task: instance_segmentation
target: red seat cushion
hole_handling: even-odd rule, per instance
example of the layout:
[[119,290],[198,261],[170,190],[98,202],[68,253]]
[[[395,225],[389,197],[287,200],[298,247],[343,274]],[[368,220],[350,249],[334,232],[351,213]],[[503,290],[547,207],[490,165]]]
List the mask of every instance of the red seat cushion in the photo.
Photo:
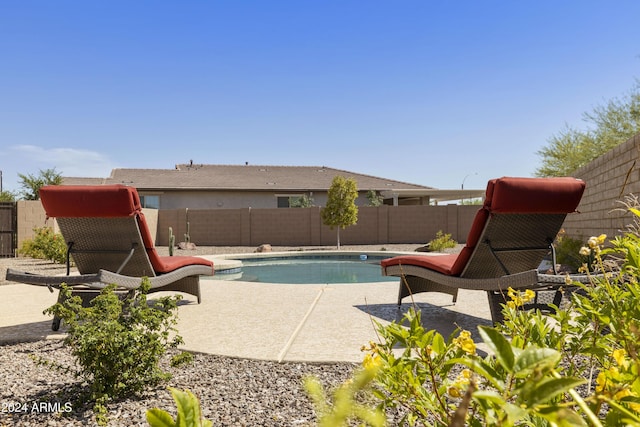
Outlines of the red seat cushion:
[[119,185],[76,186],[58,185],[40,187],[39,193],[42,204],[48,217],[114,217],[133,216],[140,208],[140,202],[135,188]]
[[159,274],[168,273],[182,267],[190,265],[204,265],[213,267],[213,262],[199,257],[185,256],[163,257],[159,256],[154,246],[153,240],[145,219],[138,194],[136,188],[116,184],[114,185],[80,186],[60,185],[41,187],[40,192],[41,201],[48,217],[61,217],[65,218],[90,217],[105,218],[137,216],[138,225],[146,251],[154,271]]
[[[491,200],[484,203],[494,213],[523,213],[558,214],[575,212],[585,188],[584,181],[569,177],[547,178],[522,178],[504,177],[494,181],[491,190]],[[489,186],[486,194],[489,196]]]
[[445,255],[405,255],[387,259],[381,261],[381,266],[385,268],[390,266],[403,265],[411,265],[425,268],[439,272],[446,275],[452,275],[452,269],[459,254],[447,254]]
[[156,273],[167,273],[188,265],[205,265],[213,267],[213,262],[199,257],[187,256],[160,256],[157,252],[154,245],[153,240],[145,219],[143,212],[140,212],[137,218],[141,235],[150,261]]
[[156,253],[155,261],[152,261],[153,266],[156,273],[168,273],[183,267],[194,265],[201,265],[210,266],[213,270],[213,262],[200,257],[190,256],[158,256],[155,250],[152,252]]

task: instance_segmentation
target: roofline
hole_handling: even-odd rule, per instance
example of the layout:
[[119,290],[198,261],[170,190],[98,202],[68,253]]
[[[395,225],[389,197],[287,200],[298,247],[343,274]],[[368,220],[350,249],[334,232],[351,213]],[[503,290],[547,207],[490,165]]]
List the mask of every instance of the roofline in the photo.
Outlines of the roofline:
[[407,189],[400,189],[396,190],[389,190],[381,191],[382,195],[387,198],[400,197],[429,197],[430,200],[439,201],[448,201],[477,198],[484,198],[486,190],[475,190],[471,189],[459,190],[445,190],[433,189],[429,190]]

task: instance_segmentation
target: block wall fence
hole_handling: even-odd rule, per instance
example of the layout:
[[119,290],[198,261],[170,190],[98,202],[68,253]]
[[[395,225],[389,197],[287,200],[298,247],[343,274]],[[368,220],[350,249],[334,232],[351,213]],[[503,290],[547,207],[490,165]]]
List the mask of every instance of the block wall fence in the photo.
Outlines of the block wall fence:
[[17,249],[21,247],[24,240],[33,238],[34,234],[33,229],[47,226],[56,227],[52,220],[47,220],[45,212],[40,202],[41,201],[27,201],[21,200],[16,202],[17,212]]
[[[184,241],[188,220],[190,240],[198,246],[257,246],[265,243],[283,246],[331,246],[337,244],[337,231],[322,224],[319,207],[305,208],[275,209],[186,209],[146,211],[145,215],[151,230],[156,230],[156,245],[167,246],[169,239],[169,227],[171,227],[177,242]],[[359,207],[358,223],[340,231],[341,245],[362,244],[425,243],[433,239],[438,231],[450,233],[455,240],[464,243],[479,206],[446,205],[442,206],[399,206]],[[18,206],[18,248],[25,239],[32,238],[34,227],[52,226],[56,228],[55,221],[47,219],[39,201],[19,201]]]
[[640,195],[640,133],[624,143],[611,150],[584,167],[576,171],[573,176],[582,179],[586,182],[586,189],[578,209],[579,213],[570,215],[565,222],[564,228],[569,236],[586,239],[591,236],[597,236],[604,233],[610,239],[619,234],[633,219],[631,215],[624,210],[619,210],[624,206],[618,202],[623,199],[625,195]]
[[[203,210],[160,210],[158,214],[157,245],[168,246],[169,226],[172,229],[177,241],[183,241],[188,221],[191,242],[204,246],[257,246],[265,243],[282,246],[329,246],[337,244],[337,229],[331,229],[322,223],[319,207],[288,209],[225,209]],[[357,224],[340,230],[341,245],[358,244],[425,243],[434,238],[437,232],[441,230],[446,233],[451,233],[453,240],[465,241],[478,206],[402,206],[360,207]]]

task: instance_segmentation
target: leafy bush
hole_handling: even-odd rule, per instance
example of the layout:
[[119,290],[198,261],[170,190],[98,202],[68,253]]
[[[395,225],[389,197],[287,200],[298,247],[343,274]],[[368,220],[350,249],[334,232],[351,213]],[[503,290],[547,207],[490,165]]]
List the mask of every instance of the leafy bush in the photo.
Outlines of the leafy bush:
[[83,307],[80,297],[71,295],[71,290],[63,285],[61,291],[65,299],[44,311],[61,318],[68,326],[65,344],[69,346],[81,369],[75,374],[90,384],[91,398],[95,400],[94,411],[99,424],[106,424],[106,404],[110,399],[122,397],[143,391],[146,387],[156,385],[169,378],[170,374],[163,372],[159,365],[159,361],[169,348],[176,348],[183,340],[175,331],[177,304],[182,296],[178,295],[158,298],[152,305],[147,303],[147,296],[150,286],[147,278],[143,278],[139,290],[122,299],[115,291],[115,285],[110,285],[91,301],[91,307]]
[[329,427],[345,425],[351,419],[359,419],[374,427],[382,427],[386,425],[384,413],[378,408],[370,408],[357,401],[358,394],[369,389],[379,370],[380,364],[377,359],[369,357],[363,364],[363,368],[356,373],[353,380],[344,383],[329,396],[318,379],[311,376],[305,378],[304,383],[305,389],[312,400],[317,414],[319,427]]
[[456,240],[451,239],[451,233],[444,234],[440,229],[436,234],[435,238],[428,243],[429,250],[431,251],[440,252],[448,248],[454,248],[457,244]]
[[18,252],[22,255],[38,259],[44,259],[53,261],[59,263],[66,263],[66,257],[67,247],[63,237],[58,233],[54,233],[52,227],[43,227],[39,228],[34,228],[35,236],[33,239],[28,239],[23,242],[21,247]]
[[188,390],[182,391],[170,387],[169,389],[177,406],[177,416],[174,421],[170,414],[163,410],[156,408],[151,409],[146,412],[146,418],[151,427],[210,427],[213,425],[211,421],[203,419],[199,402],[196,396]]
[[558,235],[555,242],[556,252],[556,262],[562,266],[561,272],[573,272],[586,271],[593,272],[599,269],[597,264],[596,254],[591,249],[596,245],[602,245],[606,236],[602,235],[597,237],[591,237],[586,243],[582,240],[569,237],[562,230]]
[[558,264],[568,267],[573,272],[577,272],[584,262],[580,253],[580,249],[584,244],[582,240],[570,237],[561,231],[556,238],[556,241],[554,245],[556,249],[556,260]]
[[[614,253],[622,256],[621,269],[592,277],[590,285],[574,284],[567,275],[566,290],[570,302],[552,314],[543,314],[539,311],[523,311],[522,307],[536,295],[533,291],[507,290],[509,301],[503,306],[504,322],[493,327],[479,326],[478,334],[491,353],[485,356],[478,354],[472,333],[459,329],[446,339],[436,331],[423,328],[419,312],[410,309],[402,324],[378,325],[381,342],[369,344],[365,361],[375,360],[380,367],[371,392],[382,408],[394,408],[403,415],[399,425],[470,426],[500,425],[561,426],[578,425],[607,426],[640,425],[640,235],[631,232],[613,240],[611,249],[602,249],[606,236],[593,237],[580,250],[586,259],[594,259],[597,271],[606,272],[603,256]],[[640,209],[630,210],[640,218]]]
[[[397,323],[381,329],[383,343],[370,348],[372,357],[379,357],[382,363],[375,394],[385,407],[398,408],[404,412],[400,425],[412,425],[430,423],[437,426],[460,425],[513,425],[519,423],[539,425],[545,420],[557,423],[558,413],[567,419],[575,419],[575,415],[566,407],[562,397],[574,387],[583,383],[584,379],[568,376],[560,377],[558,365],[562,354],[557,350],[530,345],[524,348],[516,346],[495,328],[480,326],[479,333],[485,343],[496,356],[484,358],[477,354],[476,347],[469,331],[458,331],[446,340],[442,335],[432,330],[425,330],[421,325],[419,313],[411,311],[406,318],[409,325],[408,330]],[[394,345],[406,348],[401,355],[394,354]]]
[[368,201],[368,206],[377,207],[382,205],[385,198],[381,195],[375,190],[369,189],[366,194],[366,197]]

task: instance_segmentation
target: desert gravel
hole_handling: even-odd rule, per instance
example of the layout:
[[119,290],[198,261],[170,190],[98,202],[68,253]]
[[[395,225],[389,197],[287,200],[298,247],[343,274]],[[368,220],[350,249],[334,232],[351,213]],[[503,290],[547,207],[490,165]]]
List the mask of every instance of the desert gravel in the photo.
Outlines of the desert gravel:
[[[164,369],[172,374],[172,380],[142,395],[109,404],[110,426],[147,426],[145,415],[147,408],[158,407],[175,415],[175,405],[167,386],[190,390],[200,399],[204,417],[212,421],[214,426],[315,426],[315,414],[302,384],[304,376],[315,375],[329,389],[348,379],[357,365],[350,363],[315,364],[311,363],[280,363],[268,361],[232,358],[206,354],[195,354],[193,364],[172,369],[164,360]],[[7,343],[0,345],[0,426],[41,426],[54,427],[96,425],[91,403],[77,403],[87,388],[77,377],[35,364],[33,357],[52,360],[62,365],[73,366],[75,360],[60,339],[31,342]],[[63,267],[49,262],[24,258],[0,259],[0,285],[8,283],[4,280],[6,268],[11,267],[33,272],[52,274],[64,271]],[[252,252],[256,248],[238,247],[200,247],[193,251],[179,253],[201,255]],[[382,246],[344,246],[343,250],[380,250]],[[416,245],[386,245],[387,250],[415,250]],[[288,250],[314,250],[322,248],[273,247],[273,251]],[[167,254],[167,248],[158,248],[162,254]]]

